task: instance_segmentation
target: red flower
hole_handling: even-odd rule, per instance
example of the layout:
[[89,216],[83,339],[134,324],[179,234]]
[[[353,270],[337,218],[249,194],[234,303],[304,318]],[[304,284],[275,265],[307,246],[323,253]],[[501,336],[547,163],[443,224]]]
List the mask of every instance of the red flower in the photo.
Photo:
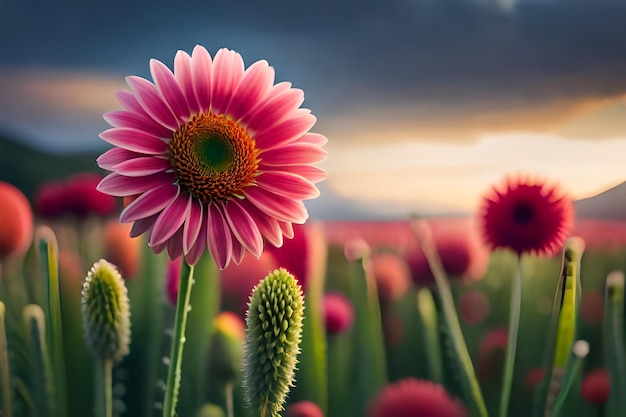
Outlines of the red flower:
[[410,272],[404,259],[396,254],[390,252],[374,254],[371,258],[371,262],[372,274],[377,284],[378,294],[381,300],[390,301],[399,299],[408,289],[410,285]]
[[489,331],[486,336],[482,339],[479,350],[477,372],[480,378],[485,380],[489,380],[495,376],[500,376],[502,373],[502,369],[504,362],[504,358],[508,335],[507,327],[499,327]]
[[544,366],[532,368],[526,372],[524,379],[524,388],[529,391],[534,390],[536,386],[542,382],[545,377],[546,373],[546,368]]
[[461,318],[468,324],[477,324],[483,321],[489,315],[490,305],[487,297],[481,290],[471,290],[466,292],[461,296],[459,309]]
[[65,195],[65,186],[60,182],[46,182],[39,186],[35,194],[34,201],[35,210],[42,219],[53,220],[60,218],[64,214],[66,202]]
[[375,399],[369,413],[369,417],[466,417],[467,413],[462,404],[448,394],[442,386],[430,381],[407,378],[387,386]]
[[104,176],[95,173],[83,173],[77,174],[67,179],[65,186],[65,194],[67,210],[71,214],[80,219],[88,217],[90,215],[96,215],[104,217],[108,216],[114,213],[116,209],[116,199],[95,189]]
[[587,373],[583,379],[581,387],[581,394],[583,398],[589,402],[596,404],[603,404],[608,400],[610,393],[610,377],[608,371],[605,369],[596,369]]
[[[444,219],[424,221],[424,225],[427,229],[441,261],[445,271],[449,276],[458,278],[468,281],[478,280],[482,278],[487,270],[489,258],[489,251],[481,242],[474,222],[466,219]],[[428,285],[434,283],[434,277],[424,252],[417,246],[407,254],[407,263],[410,269],[413,281],[419,285]],[[415,236],[420,240],[421,236]]]
[[320,408],[314,403],[310,401],[299,401],[288,406],[286,410],[286,417],[324,417],[322,412]]
[[323,304],[324,315],[326,330],[329,334],[337,334],[345,331],[352,325],[354,318],[354,311],[351,303],[343,294],[336,292],[331,292],[324,295]]
[[16,187],[8,183],[0,181],[0,260],[12,256],[18,256],[23,254],[28,248],[32,240],[33,230],[33,217],[30,205],[23,193]]
[[519,254],[527,252],[539,255],[543,254],[552,255],[561,249],[563,243],[571,231],[573,220],[573,205],[569,197],[565,194],[555,185],[549,185],[541,180],[523,177],[508,177],[502,186],[493,188],[484,198],[481,210],[484,237],[492,249],[499,248],[508,248]]

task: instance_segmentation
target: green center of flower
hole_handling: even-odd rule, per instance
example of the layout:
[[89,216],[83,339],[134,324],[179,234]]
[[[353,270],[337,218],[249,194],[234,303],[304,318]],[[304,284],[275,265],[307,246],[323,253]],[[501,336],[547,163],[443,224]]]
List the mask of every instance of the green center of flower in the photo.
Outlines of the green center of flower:
[[196,115],[174,133],[169,146],[169,159],[179,185],[188,192],[206,204],[216,201],[225,201],[235,197],[242,197],[244,188],[254,184],[258,168],[258,152],[254,141],[248,134],[245,128],[234,121],[222,115],[209,114]]
[[513,209],[513,218],[516,223],[524,225],[530,223],[535,216],[534,210],[530,204],[525,202],[518,203]]

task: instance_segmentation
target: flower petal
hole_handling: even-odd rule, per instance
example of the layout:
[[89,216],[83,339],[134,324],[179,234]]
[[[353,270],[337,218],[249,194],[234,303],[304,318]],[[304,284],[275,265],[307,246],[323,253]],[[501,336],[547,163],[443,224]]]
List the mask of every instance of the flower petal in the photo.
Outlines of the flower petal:
[[248,200],[244,199],[239,202],[244,209],[246,211],[251,215],[260,232],[265,239],[275,247],[281,247],[283,243],[283,235],[278,221],[274,218],[269,216],[260,210]]
[[243,117],[256,106],[257,103],[268,93],[272,86],[274,81],[274,71],[265,60],[254,62],[245,72],[243,78],[239,84],[225,112],[227,114],[233,117],[233,119],[238,120]]
[[181,86],[190,110],[193,113],[198,113],[200,109],[196,97],[193,80],[191,58],[185,51],[180,50],[175,54],[174,65],[174,75],[179,85]]
[[231,236],[233,246],[233,250],[232,261],[237,265],[239,265],[242,261],[244,257],[246,251],[245,249],[237,239],[233,236]]
[[170,259],[177,259],[183,255],[182,238],[183,231],[181,226],[175,233],[167,242],[167,252]]
[[180,122],[184,123],[190,118],[190,109],[184,94],[174,75],[166,65],[155,59],[150,59],[150,69],[152,76],[159,91]]
[[100,134],[100,137],[107,142],[115,146],[136,152],[151,155],[155,155],[164,154],[168,148],[168,144],[162,140],[144,131],[133,128],[123,128],[113,128],[106,130]]
[[289,172],[281,171],[268,171],[263,173],[256,177],[256,182],[258,186],[263,188],[276,194],[285,196],[297,200],[304,200],[316,198],[320,195],[319,191],[311,182],[300,176]]
[[327,152],[321,147],[308,143],[300,143],[296,142],[282,147],[262,152],[260,155],[261,160],[259,164],[260,169],[263,170],[262,166],[286,166],[295,165],[312,164],[326,160]]
[[274,126],[282,121],[302,104],[304,100],[304,94],[302,90],[294,88],[290,88],[274,94],[272,91],[269,99],[248,116],[241,120],[249,126],[254,132]]
[[200,259],[203,254],[206,247],[207,241],[206,237],[207,235],[207,222],[203,215],[203,219],[200,223],[200,227],[198,235],[193,245],[185,255],[186,262],[190,265],[195,265]]
[[175,132],[179,126],[178,120],[168,105],[159,92],[156,86],[147,80],[137,76],[129,76],[125,78],[142,107],[154,120]]
[[120,222],[125,223],[146,218],[161,212],[166,207],[180,194],[180,187],[170,183],[166,183],[158,187],[149,190],[141,195],[121,211]]
[[121,175],[117,173],[111,173],[102,180],[97,186],[97,190],[107,194],[119,197],[132,196],[139,194],[160,186],[165,183],[173,183],[174,178],[171,173],[160,173],[142,177],[129,177]]
[[130,234],[129,234],[131,238],[135,238],[140,236],[146,233],[151,231],[158,216],[158,214],[154,214],[154,215],[144,218],[136,220],[133,224],[131,228]]
[[213,63],[210,55],[206,49],[200,45],[196,45],[193,50],[191,60],[192,78],[194,86],[196,100],[201,111],[206,112],[209,110],[211,97],[211,90],[213,67]]
[[148,116],[133,111],[125,110],[119,110],[110,112],[104,114],[104,118],[108,123],[114,127],[125,127],[132,128],[144,131],[149,134],[159,138],[172,139],[172,131],[158,123]]
[[233,241],[229,226],[224,216],[216,204],[212,204],[208,206],[207,214],[207,244],[210,250],[212,256],[221,271],[229,264],[233,254]]
[[242,245],[246,249],[257,258],[261,255],[263,248],[263,240],[260,232],[252,217],[239,203],[235,198],[225,203],[225,216],[230,226],[231,231],[235,237]]
[[243,76],[244,70],[244,63],[240,53],[223,48],[216,53],[214,61],[214,68],[212,89],[211,96],[211,108],[214,113],[223,114],[231,99],[233,93]]
[[150,237],[149,246],[153,246],[162,243],[171,238],[176,231],[181,227],[188,216],[190,209],[190,202],[192,197],[187,192],[177,194],[179,195],[166,207],[162,211],[156,221],[151,235]]
[[274,149],[295,141],[302,137],[316,122],[316,118],[310,113],[308,109],[298,109],[298,114],[276,125],[271,128],[260,131],[254,136],[260,147],[266,150]]
[[184,253],[188,253],[189,251],[194,245],[197,240],[206,241],[203,234],[200,240],[198,238],[203,221],[203,204],[199,201],[195,199],[192,199],[189,215],[184,225],[183,234],[183,247]]
[[123,175],[135,177],[148,175],[166,171],[172,168],[169,161],[165,158],[153,157],[139,157],[137,158],[129,159],[116,165],[114,168],[117,172]]
[[325,170],[312,165],[292,165],[286,168],[290,172],[301,176],[305,178],[314,184],[319,182],[325,179],[327,175]]
[[303,142],[313,144],[321,147],[325,145],[328,141],[327,137],[323,135],[316,133],[312,133],[310,132],[305,134],[297,140],[300,142]]
[[305,222],[308,217],[307,211],[304,205],[301,201],[295,201],[286,197],[272,193],[260,187],[249,187],[244,190],[245,197],[251,200],[252,203],[265,213],[277,219],[277,220],[300,224]]
[[285,237],[289,239],[293,239],[294,235],[295,235],[293,225],[291,222],[283,222],[279,221],[279,225],[284,236]]
[[140,157],[145,156],[145,154],[135,152],[120,148],[115,147],[107,151],[103,154],[97,158],[96,162],[100,168],[110,171],[115,171],[114,166],[127,160]]

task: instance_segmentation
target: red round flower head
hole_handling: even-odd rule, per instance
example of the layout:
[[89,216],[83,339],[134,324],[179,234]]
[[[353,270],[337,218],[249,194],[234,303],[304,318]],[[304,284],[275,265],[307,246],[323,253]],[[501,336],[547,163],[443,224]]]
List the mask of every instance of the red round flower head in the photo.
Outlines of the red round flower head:
[[545,377],[546,373],[546,367],[535,367],[527,371],[524,378],[524,387],[527,391],[532,392],[538,384],[542,382]]
[[467,412],[460,402],[449,395],[441,385],[429,381],[412,378],[407,378],[389,385],[383,389],[374,400],[370,408],[369,417],[467,417]]
[[503,327],[491,329],[482,340],[479,348],[477,372],[481,379],[488,380],[496,376],[501,376],[504,362],[505,352],[508,336],[507,328]]
[[610,375],[606,369],[596,369],[587,373],[584,377],[581,386],[581,394],[583,398],[589,402],[596,404],[605,404],[610,395],[611,384],[610,383]]
[[588,324],[599,324],[603,323],[604,317],[604,296],[600,291],[593,289],[584,290],[581,297],[580,314],[582,320]]
[[499,187],[495,187],[484,197],[481,212],[483,232],[486,242],[493,248],[508,248],[519,254],[525,253],[553,255],[561,249],[572,228],[574,208],[570,198],[555,185],[550,185],[541,180],[521,177],[507,177],[503,185]]
[[197,45],[191,55],[181,50],[175,55],[173,72],[158,60],[152,59],[149,64],[153,82],[137,76],[126,77],[131,91],[119,91],[118,98],[125,109],[105,114],[105,118],[113,127],[99,136],[115,147],[98,158],[99,167],[112,172],[97,186],[100,191],[118,197],[139,196],[121,212],[120,221],[133,224],[132,236],[149,235],[149,245],[157,254],[165,249],[172,260],[183,255],[188,264],[195,265],[207,247],[220,270],[232,262],[239,264],[247,251],[257,258],[263,253],[264,240],[275,246],[282,246],[284,236],[290,236],[292,224],[303,224],[309,216],[302,200],[317,198],[319,192],[314,184],[324,179],[325,172],[313,165],[325,159],[327,153],[322,147],[328,140],[322,135],[308,132],[316,120],[309,110],[300,107],[304,99],[303,92],[285,81],[274,85],[274,69],[265,61],[258,61],[246,69],[242,57],[236,52],[222,48],[212,57],[204,47]]
[[404,295],[411,285],[410,274],[408,267],[404,259],[400,256],[394,253],[388,252],[374,254],[371,258],[371,267],[372,273],[377,285],[378,294],[381,300],[389,301],[393,301],[398,299]]
[[467,324],[477,324],[483,321],[489,315],[490,305],[487,296],[481,290],[471,290],[466,292],[461,296],[459,308],[461,317]]
[[96,173],[87,172],[73,175],[66,180],[64,194],[67,211],[72,215],[79,219],[83,219],[89,216],[94,215],[105,217],[113,214],[116,210],[116,198],[97,190],[97,186],[104,177]]
[[19,189],[8,183],[0,181],[0,260],[13,256],[18,256],[23,254],[28,248],[32,240],[33,230],[33,216],[31,207],[27,199]]
[[41,218],[48,220],[54,220],[62,217],[65,213],[66,208],[65,185],[60,182],[45,182],[39,186],[35,194],[34,200],[34,204],[36,212]]
[[320,245],[325,245],[324,237],[321,230],[311,222],[302,225],[298,224],[294,225],[292,229],[286,236],[290,239],[285,241],[281,247],[268,246],[267,251],[272,254],[280,266],[288,270],[297,280],[300,286],[305,290],[310,275],[319,262],[318,249]]
[[[463,219],[444,219],[429,221],[421,221],[415,226],[425,234],[429,234],[428,238],[435,246],[443,267],[447,274],[451,277],[467,281],[480,280],[486,272],[489,260],[489,252],[480,240],[475,223],[471,220]],[[416,246],[406,254],[406,260],[410,270],[413,281],[418,285],[429,285],[434,283],[434,277],[425,254],[419,246]],[[417,236],[419,240],[426,236]]]
[[330,334],[335,334],[344,332],[349,329],[353,322],[354,318],[354,311],[351,302],[341,293],[335,292],[325,293],[323,300],[323,309],[326,331]]
[[286,417],[324,417],[323,413],[319,406],[313,402],[309,401],[300,401],[289,405],[286,409]]

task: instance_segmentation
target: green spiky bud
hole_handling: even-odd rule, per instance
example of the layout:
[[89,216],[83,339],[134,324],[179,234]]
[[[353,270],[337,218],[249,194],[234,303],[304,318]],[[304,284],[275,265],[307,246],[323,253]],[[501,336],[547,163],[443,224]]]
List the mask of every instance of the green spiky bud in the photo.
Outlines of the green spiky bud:
[[86,342],[93,355],[100,359],[118,361],[129,353],[130,335],[130,320],[129,301],[125,284],[117,268],[106,260],[102,259],[93,265],[82,286],[82,299],[83,329]]
[[247,326],[244,362],[244,385],[248,402],[252,408],[260,411],[260,417],[278,417],[288,394],[290,387],[294,385],[294,376],[301,337],[304,306],[303,293],[294,276],[281,268],[270,273],[254,288],[251,296],[246,321]]

